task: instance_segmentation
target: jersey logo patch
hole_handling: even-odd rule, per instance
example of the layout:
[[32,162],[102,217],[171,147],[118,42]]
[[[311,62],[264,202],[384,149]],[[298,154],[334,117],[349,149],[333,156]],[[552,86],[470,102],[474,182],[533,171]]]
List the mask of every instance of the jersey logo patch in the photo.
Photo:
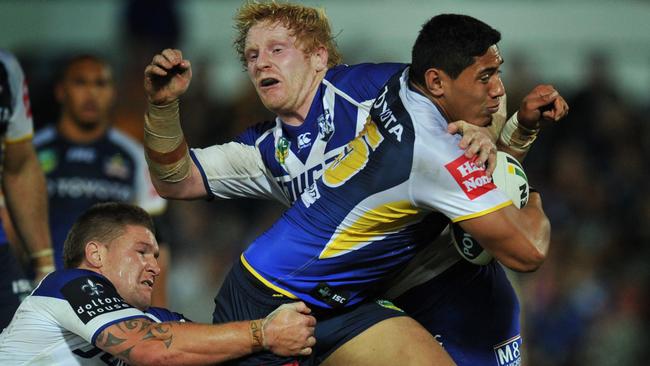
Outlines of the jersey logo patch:
[[58,159],[56,153],[50,149],[46,149],[38,152],[38,159],[43,170],[45,174],[52,172],[57,167],[58,163]]
[[519,366],[521,363],[521,352],[520,348],[522,343],[521,337],[518,335],[498,345],[494,346],[494,351],[498,366]]
[[86,324],[91,320],[100,315],[133,307],[123,300],[111,283],[101,277],[89,276],[85,276],[73,280],[66,284],[61,290],[64,297],[70,304],[81,321]]
[[128,179],[130,175],[130,170],[125,160],[122,155],[118,153],[109,158],[106,162],[105,160],[104,170],[105,174],[110,177],[114,177],[120,179]]
[[348,291],[344,291],[338,290],[330,286],[329,284],[322,282],[317,285],[311,292],[311,295],[329,305],[333,308],[340,308],[344,306],[349,300],[350,295]]
[[484,168],[479,167],[466,157],[463,155],[455,160],[445,165],[446,168],[471,201],[496,188],[490,177],[486,176]]
[[319,136],[322,141],[328,142],[333,134],[335,130],[335,126],[331,118],[330,114],[329,109],[325,109],[324,114],[319,116],[317,120],[319,131]]
[[278,163],[283,164],[285,163],[287,157],[288,157],[290,146],[291,145],[290,141],[283,137],[282,138],[281,136],[276,145],[275,153],[275,157],[278,162]]
[[311,138],[311,134],[309,131],[298,136],[298,148],[299,150],[311,146],[311,142],[312,142]]

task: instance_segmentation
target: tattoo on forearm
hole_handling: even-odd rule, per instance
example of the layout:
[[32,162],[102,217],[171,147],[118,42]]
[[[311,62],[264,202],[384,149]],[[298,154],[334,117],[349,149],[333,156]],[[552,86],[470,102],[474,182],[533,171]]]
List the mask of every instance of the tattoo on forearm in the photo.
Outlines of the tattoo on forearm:
[[130,353],[133,348],[133,346],[115,355],[118,357],[124,359],[128,363],[131,364]]
[[173,336],[171,331],[172,325],[170,324],[152,324],[152,325],[142,339],[142,340],[155,339],[161,340],[165,344],[166,348],[170,348],[173,341]]
[[117,337],[111,333],[109,332],[103,340],[102,345],[106,347],[113,347],[121,344],[125,342],[126,339]]

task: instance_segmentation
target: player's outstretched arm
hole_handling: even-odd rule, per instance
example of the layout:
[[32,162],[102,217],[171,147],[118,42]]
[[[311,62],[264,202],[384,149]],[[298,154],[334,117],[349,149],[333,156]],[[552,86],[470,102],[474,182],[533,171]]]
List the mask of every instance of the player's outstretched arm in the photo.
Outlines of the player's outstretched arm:
[[154,56],[151,63],[144,70],[144,86],[148,101],[148,108],[145,114],[144,136],[145,154],[154,186],[162,197],[180,199],[204,198],[207,194],[200,175],[189,155],[188,147],[185,141],[179,118],[179,98],[188,89],[192,75],[191,65],[189,60],[184,59],[181,51],[174,49],[166,49]]
[[545,259],[548,251],[550,240],[550,223],[543,210],[540,195],[536,192],[531,192],[528,203],[523,208],[517,209],[513,204],[483,216],[459,222],[460,227],[474,237],[491,254],[500,262],[507,267],[518,272],[531,272],[539,268]]
[[310,310],[302,303],[291,303],[280,307],[264,319],[215,325],[174,322],[156,323],[144,318],[133,319],[114,324],[101,332],[96,341],[96,346],[132,365],[198,365],[213,364],[240,357],[265,349],[282,356],[311,354],[315,340],[313,336],[316,319],[309,315]]

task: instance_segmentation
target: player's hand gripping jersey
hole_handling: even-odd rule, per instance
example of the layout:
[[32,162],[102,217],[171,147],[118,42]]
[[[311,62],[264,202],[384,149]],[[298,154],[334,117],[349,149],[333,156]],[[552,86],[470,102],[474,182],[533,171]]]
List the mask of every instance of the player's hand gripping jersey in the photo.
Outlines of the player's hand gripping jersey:
[[156,322],[186,320],[182,315],[159,308],[151,308],[143,312],[126,303],[107,279],[101,275],[94,272],[80,269],[71,269],[54,272],[45,278],[29,297],[22,302],[13,320],[0,336],[0,364],[5,365],[27,364],[34,365],[123,365],[123,362],[95,347],[96,338],[103,330],[112,325],[129,319],[140,318],[147,318]]
[[349,143],[325,171],[321,179],[304,191],[300,198],[275,225],[254,242],[242,256],[242,261],[249,271],[270,288],[292,298],[298,297],[311,303],[326,307],[340,307],[358,303],[374,290],[373,285],[377,284],[389,274],[399,269],[424,245],[437,236],[450,220],[454,222],[483,215],[510,204],[510,200],[492,183],[483,170],[464,157],[464,153],[458,146],[460,137],[447,133],[447,121],[427,98],[408,87],[407,70],[392,77],[372,106],[369,119],[358,136]]

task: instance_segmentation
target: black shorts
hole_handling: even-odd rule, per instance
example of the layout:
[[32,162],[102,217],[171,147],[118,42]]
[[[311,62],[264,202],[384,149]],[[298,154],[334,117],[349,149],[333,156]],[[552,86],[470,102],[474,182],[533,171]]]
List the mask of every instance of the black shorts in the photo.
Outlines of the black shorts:
[[[407,315],[402,311],[394,306],[390,302],[381,300],[363,302],[343,309],[324,309],[308,304],[317,320],[315,335],[317,342],[310,357],[281,357],[268,352],[262,352],[228,363],[234,365],[285,365],[289,364],[312,365],[318,365],[343,344],[380,321],[394,317]],[[274,292],[265,286],[251,275],[240,262],[235,264],[225,280],[215,300],[215,310],[213,314],[213,323],[220,323],[263,318],[282,304],[298,301]]]
[[14,314],[20,303],[32,290],[31,282],[27,278],[8,244],[0,244],[0,331],[6,327],[10,322]]
[[459,366],[485,365],[502,366],[517,365],[521,363],[520,309],[517,297],[502,267],[496,260],[484,266],[478,266],[461,260],[438,276],[409,290],[395,299],[395,303],[427,329],[441,344]]

